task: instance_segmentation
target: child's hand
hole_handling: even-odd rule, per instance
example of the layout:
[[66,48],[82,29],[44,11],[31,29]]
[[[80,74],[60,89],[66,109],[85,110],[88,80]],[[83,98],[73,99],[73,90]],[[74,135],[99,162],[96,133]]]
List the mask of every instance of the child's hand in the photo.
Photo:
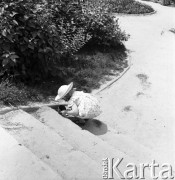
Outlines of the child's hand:
[[76,116],[74,117],[78,116],[79,111],[77,106],[75,105],[77,104],[70,104],[66,106],[66,110],[62,110],[61,113],[62,115],[66,117],[69,116]]
[[70,106],[66,106],[66,110],[69,111],[73,110],[72,109],[72,107]]
[[[79,112],[78,107],[77,108],[76,104],[72,104],[74,105],[69,106],[66,108],[67,110],[67,112],[66,112],[68,116],[78,116]],[[69,109],[67,109],[67,108],[68,108]]]
[[61,114],[64,116],[67,116],[67,110],[63,110],[62,112],[61,110]]

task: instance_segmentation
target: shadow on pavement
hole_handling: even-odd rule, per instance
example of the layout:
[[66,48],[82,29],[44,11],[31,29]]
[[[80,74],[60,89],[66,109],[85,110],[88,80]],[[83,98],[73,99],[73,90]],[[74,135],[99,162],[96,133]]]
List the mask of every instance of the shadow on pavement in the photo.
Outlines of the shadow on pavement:
[[99,120],[95,119],[83,119],[76,117],[64,117],[68,119],[69,119],[80,127],[83,129],[81,130],[86,130],[95,135],[102,135],[107,133],[108,129],[106,124]]
[[95,119],[91,119],[93,120],[89,119],[91,120],[86,121],[84,125],[80,127],[84,130],[87,130],[88,131],[95,135],[101,135],[106,134],[108,130],[107,125],[99,120]]

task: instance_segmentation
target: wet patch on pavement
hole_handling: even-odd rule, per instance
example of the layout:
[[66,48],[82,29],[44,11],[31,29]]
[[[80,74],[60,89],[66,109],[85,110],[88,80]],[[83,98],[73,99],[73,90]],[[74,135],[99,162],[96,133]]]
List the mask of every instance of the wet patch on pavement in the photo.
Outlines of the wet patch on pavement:
[[140,81],[142,85],[144,90],[148,89],[149,87],[150,89],[151,84],[152,83],[148,82],[149,77],[145,74],[137,74],[136,76]]
[[149,77],[145,74],[137,74],[137,76],[141,81],[143,83],[147,82],[147,81]]
[[150,96],[149,95],[142,92],[136,92],[138,93],[134,96],[137,98],[143,98],[141,97],[150,98],[152,97]]
[[140,97],[146,95],[142,92],[138,92],[136,95],[136,97]]
[[128,105],[129,106],[125,106],[123,109],[123,111],[128,112],[132,111],[132,106]]
[[171,28],[169,31],[175,34],[175,28]]

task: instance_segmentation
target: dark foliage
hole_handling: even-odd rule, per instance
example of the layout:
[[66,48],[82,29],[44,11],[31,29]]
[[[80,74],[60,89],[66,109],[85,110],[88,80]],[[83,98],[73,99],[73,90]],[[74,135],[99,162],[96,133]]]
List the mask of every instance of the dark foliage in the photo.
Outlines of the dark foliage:
[[68,77],[67,71],[64,71],[65,68],[69,69],[69,65],[77,60],[72,56],[86,44],[91,44],[101,46],[104,48],[103,49],[120,44],[128,38],[125,33],[120,30],[117,21],[115,22],[108,12],[109,8],[105,1],[94,1],[96,2],[73,0],[63,0],[65,1],[57,0],[27,0],[29,1],[21,0],[8,0],[8,1],[0,3],[0,75],[1,79],[10,78],[17,81],[30,82],[36,83],[42,80],[55,78],[64,79],[66,74]]

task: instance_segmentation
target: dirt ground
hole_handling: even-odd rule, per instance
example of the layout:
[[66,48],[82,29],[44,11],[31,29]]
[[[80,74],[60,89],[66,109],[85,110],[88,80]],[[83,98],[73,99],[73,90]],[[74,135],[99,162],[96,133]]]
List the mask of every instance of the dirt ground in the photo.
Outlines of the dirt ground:
[[99,120],[116,129],[119,134],[123,134],[135,140],[141,144],[149,148],[159,156],[163,163],[170,163],[174,166],[175,158],[175,81],[175,34],[169,31],[170,29],[175,28],[175,8],[163,6],[152,2],[146,2],[150,5],[158,12],[156,14],[145,16],[118,16],[121,28],[131,35],[131,37],[125,45],[130,52],[132,63],[133,64],[130,70],[118,81],[109,88],[99,94],[101,100],[103,112],[99,118]]

